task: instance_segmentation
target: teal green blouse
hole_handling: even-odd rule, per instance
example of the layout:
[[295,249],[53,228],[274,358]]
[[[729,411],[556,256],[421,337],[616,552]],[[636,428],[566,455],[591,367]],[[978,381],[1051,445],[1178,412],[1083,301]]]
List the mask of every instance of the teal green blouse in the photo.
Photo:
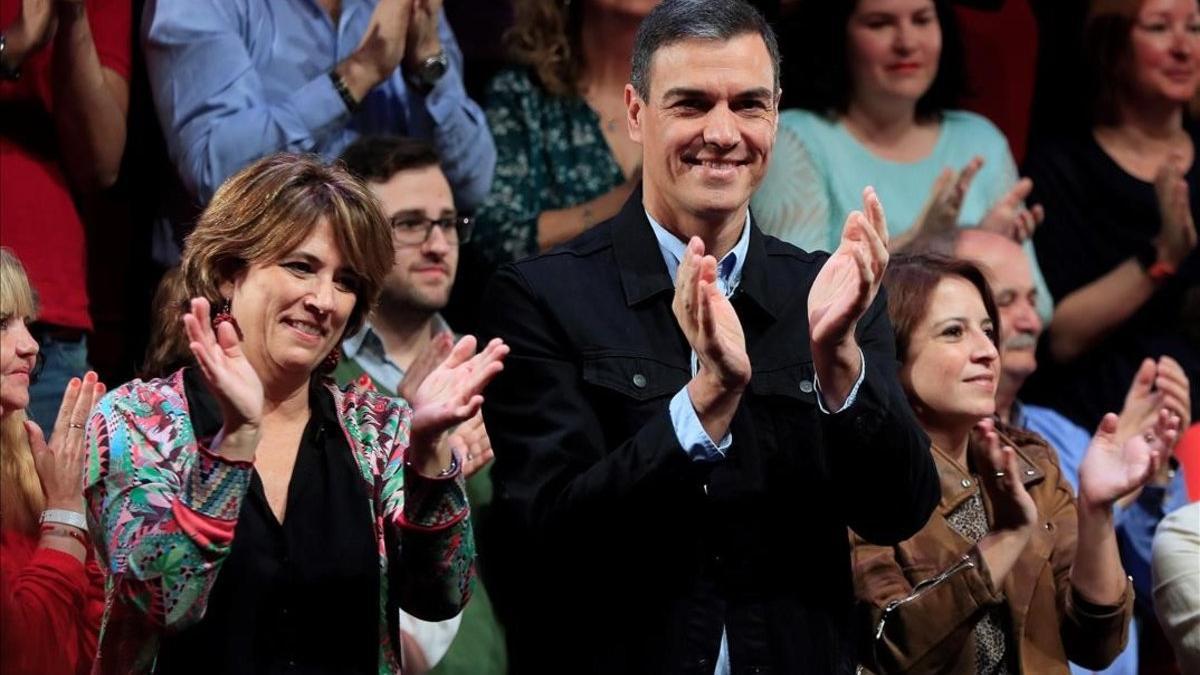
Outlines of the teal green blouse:
[[497,162],[491,192],[476,213],[475,240],[486,255],[498,263],[519,259],[537,252],[537,217],[545,211],[572,207],[604,194],[625,181],[623,174],[603,136],[598,117],[582,98],[551,95],[542,88],[530,70],[523,68],[501,71],[487,86],[485,110],[497,151]]

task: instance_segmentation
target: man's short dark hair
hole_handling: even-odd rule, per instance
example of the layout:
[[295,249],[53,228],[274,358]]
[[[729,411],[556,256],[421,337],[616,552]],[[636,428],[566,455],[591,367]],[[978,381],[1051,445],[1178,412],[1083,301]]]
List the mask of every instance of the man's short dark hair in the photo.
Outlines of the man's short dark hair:
[[347,170],[362,181],[375,182],[386,182],[398,172],[441,165],[435,149],[426,141],[408,137],[377,135],[360,137],[344,150],[340,158]]
[[649,100],[649,71],[652,58],[659,49],[690,39],[726,41],[743,34],[758,34],[763,40],[772,60],[775,90],[779,91],[780,75],[780,52],[775,33],[762,15],[753,7],[742,0],[664,0],[651,11],[642,22],[636,35],[632,59],[631,83],[642,100]]

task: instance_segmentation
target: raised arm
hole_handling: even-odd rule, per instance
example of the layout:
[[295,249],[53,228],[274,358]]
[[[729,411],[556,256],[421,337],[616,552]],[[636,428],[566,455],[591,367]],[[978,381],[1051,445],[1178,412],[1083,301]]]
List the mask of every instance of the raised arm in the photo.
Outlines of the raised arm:
[[250,485],[263,402],[262,385],[241,350],[236,332],[228,321],[212,330],[207,300],[196,299],[184,320],[190,348],[207,385],[221,409],[223,427],[213,440],[198,439],[193,435],[180,375],[155,387],[138,382],[125,385],[102,399],[87,427],[88,461],[84,487],[90,531],[98,554],[110,578],[110,600],[136,609],[150,626],[169,629],[183,628],[202,618],[209,594],[230,548],[242,501]]
[[1160,170],[1156,180],[1156,190],[1161,218],[1160,230],[1153,242],[1154,264],[1148,267],[1132,255],[1098,278],[1066,295],[1058,304],[1048,332],[1051,352],[1059,361],[1068,362],[1087,352],[1134,315],[1174,273],[1197,245],[1197,233],[1191,210],[1189,191],[1181,169],[1169,160]]
[[429,621],[440,621],[458,614],[470,596],[470,584],[474,574],[475,550],[461,465],[463,452],[441,441],[451,428],[476,416],[483,401],[482,390],[501,369],[509,348],[495,339],[476,355],[474,337],[466,336],[457,343],[444,362],[425,377],[412,396],[411,427],[406,415],[387,421],[377,439],[391,449],[382,477],[382,513],[399,542],[399,563],[393,578],[401,608],[415,617]]
[[426,57],[443,50],[449,62],[449,68],[428,92],[420,92],[410,86],[408,135],[431,138],[439,157],[441,165],[453,189],[456,204],[460,210],[472,212],[483,202],[490,190],[497,159],[497,152],[483,112],[475,101],[468,97],[463,79],[464,67],[461,50],[441,7],[442,0],[414,0],[403,67],[406,72],[413,72]]
[[851,212],[844,227],[840,244],[815,277],[807,299],[811,348],[822,408],[833,413],[821,415],[836,479],[854,498],[845,504],[849,525],[871,542],[882,544],[895,543],[912,535],[924,525],[939,498],[939,486],[927,439],[910,412],[895,372],[894,336],[887,318],[885,298],[878,289],[888,262],[886,222],[881,204],[872,187],[864,190],[864,212]]
[[[131,22],[129,2],[87,2],[56,2],[58,23],[54,46],[53,73],[54,116],[60,147],[67,149],[59,155],[68,175],[77,189],[87,191],[109,187],[116,181],[125,145],[129,91],[128,76]],[[123,70],[117,70],[102,63],[97,41],[112,51],[118,52]]]

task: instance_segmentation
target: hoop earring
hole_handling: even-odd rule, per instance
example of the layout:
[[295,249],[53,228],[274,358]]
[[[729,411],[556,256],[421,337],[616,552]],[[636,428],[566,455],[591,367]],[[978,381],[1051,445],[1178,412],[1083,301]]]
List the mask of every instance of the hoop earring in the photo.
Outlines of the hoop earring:
[[231,313],[231,301],[225,298],[222,303],[218,306],[217,311],[211,318],[211,325],[215,334],[220,324],[227,322],[232,324],[239,341],[243,340],[243,335],[239,325],[236,319]]

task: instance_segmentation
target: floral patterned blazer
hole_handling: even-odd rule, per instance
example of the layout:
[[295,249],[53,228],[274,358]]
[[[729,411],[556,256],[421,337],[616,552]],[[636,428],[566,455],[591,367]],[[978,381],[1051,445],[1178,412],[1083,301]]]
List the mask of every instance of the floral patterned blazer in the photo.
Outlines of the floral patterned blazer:
[[[94,673],[142,673],[153,669],[160,634],[192,625],[203,617],[209,593],[231,548],[240,508],[251,482],[253,464],[229,460],[208,449],[212,439],[194,436],[181,369],[165,379],[135,380],[105,395],[86,426],[88,460],[84,486],[90,532],[106,573],[106,603]],[[406,402],[353,387],[341,390],[329,383],[338,419],[367,487],[378,545],[380,582],[379,625],[379,673],[400,673],[398,635],[392,634],[387,615],[389,581],[400,586],[390,591],[405,611],[434,621],[455,615],[466,603],[474,570],[474,544],[461,472],[437,479],[422,476],[405,464],[412,411]],[[389,576],[387,531],[400,544],[401,558]]]

